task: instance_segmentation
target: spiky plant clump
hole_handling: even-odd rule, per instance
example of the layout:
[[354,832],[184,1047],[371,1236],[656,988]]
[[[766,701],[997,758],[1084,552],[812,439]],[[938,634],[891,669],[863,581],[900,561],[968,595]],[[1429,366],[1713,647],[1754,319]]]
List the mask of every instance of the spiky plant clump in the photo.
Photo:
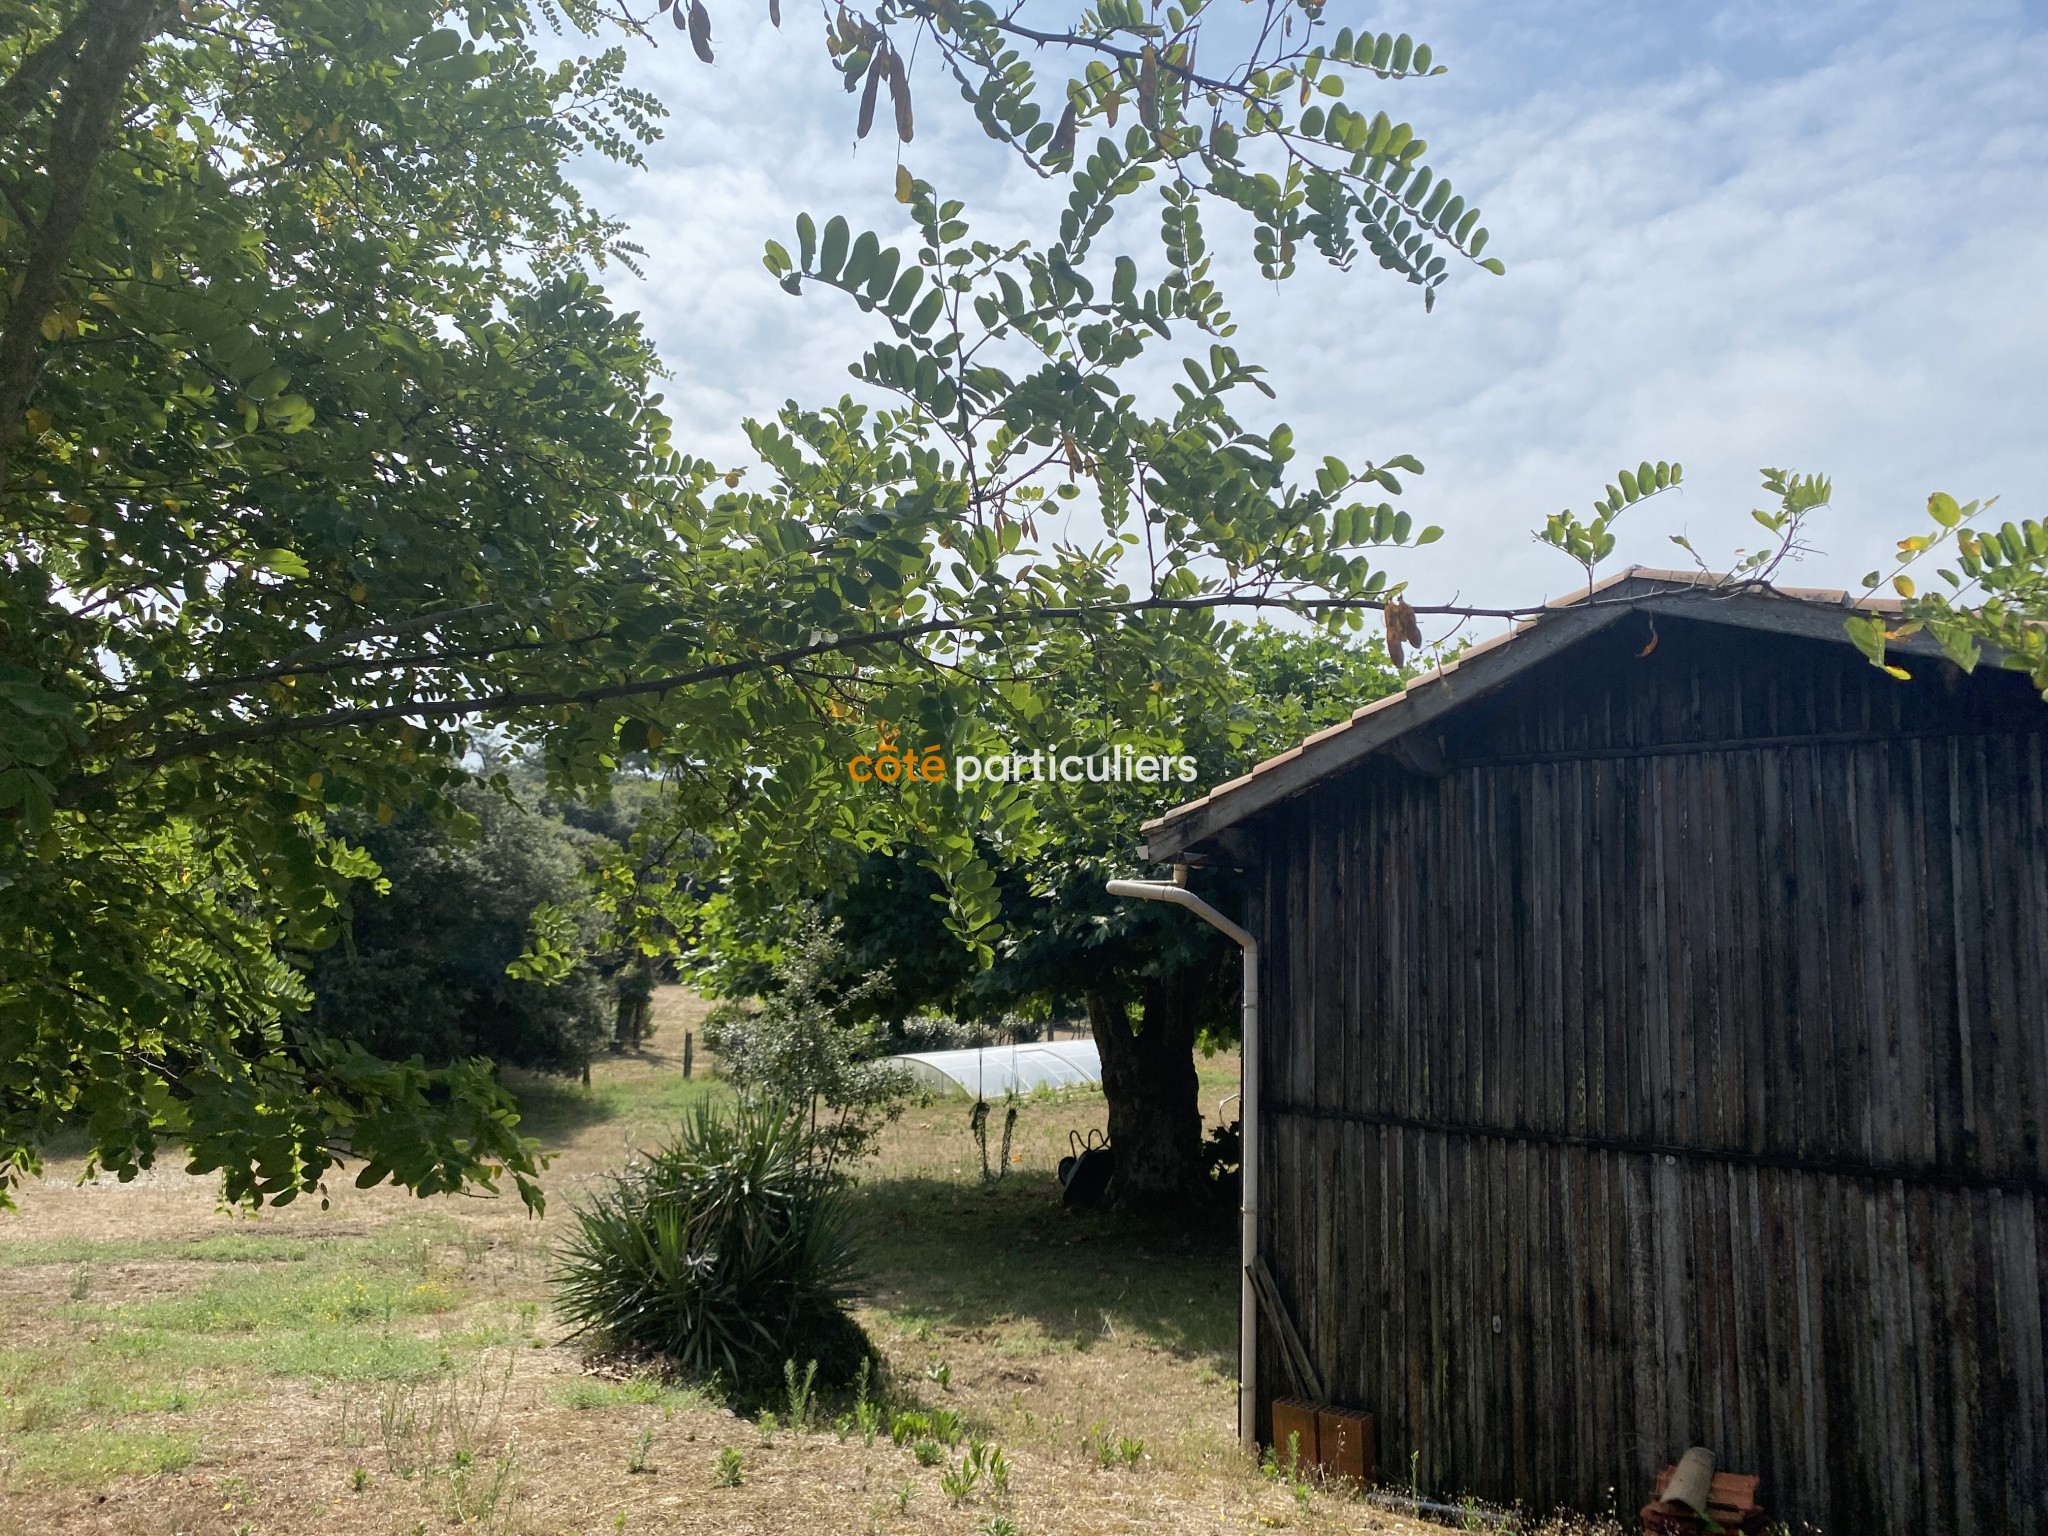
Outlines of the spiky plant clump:
[[781,1385],[785,1361],[817,1362],[820,1383],[836,1387],[852,1382],[873,1348],[843,1309],[855,1267],[844,1198],[810,1160],[807,1125],[782,1105],[764,1101],[719,1108],[702,1104],[686,1118],[674,1141],[605,1187],[576,1213],[576,1228],[558,1254],[557,1310],[582,1333],[621,1355],[662,1358],[698,1379],[722,1378],[743,1396],[759,1395]]

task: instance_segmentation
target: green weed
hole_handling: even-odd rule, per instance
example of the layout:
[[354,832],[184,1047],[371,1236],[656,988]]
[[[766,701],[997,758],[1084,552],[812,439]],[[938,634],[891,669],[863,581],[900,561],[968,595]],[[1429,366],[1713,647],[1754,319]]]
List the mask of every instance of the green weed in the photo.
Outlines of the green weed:
[[854,1425],[862,1437],[864,1446],[872,1447],[882,1423],[883,1411],[880,1405],[871,1399],[869,1390],[871,1373],[870,1362],[863,1360],[859,1366],[855,1386]]
[[1285,1460],[1278,1455],[1277,1447],[1268,1447],[1262,1455],[1261,1470],[1269,1481],[1284,1485],[1288,1488],[1298,1505],[1305,1509],[1309,1506],[1313,1489],[1300,1453],[1300,1437],[1298,1433],[1289,1433]]
[[[814,1359],[809,1361],[800,1381],[795,1360],[785,1360],[784,1373],[789,1420],[793,1430],[801,1434],[809,1427],[813,1406],[813,1390],[818,1370],[818,1362]],[[867,1363],[864,1359],[861,1366],[865,1369]]]
[[1142,1439],[1112,1434],[1105,1426],[1097,1424],[1089,1430],[1085,1443],[1096,1457],[1100,1466],[1106,1469],[1136,1467],[1143,1457],[1146,1445]]
[[62,1430],[18,1434],[10,1437],[14,1474],[28,1481],[73,1486],[96,1486],[125,1476],[150,1476],[179,1471],[191,1464],[197,1453],[197,1437],[191,1434],[115,1427],[75,1427]]
[[741,1486],[744,1480],[743,1453],[736,1448],[726,1447],[721,1450],[716,1462],[715,1479],[718,1486],[733,1488]]
[[443,1516],[447,1523],[477,1525],[491,1532],[510,1522],[519,1492],[516,1441],[494,1456],[487,1467],[480,1465],[468,1452],[458,1452],[438,1478]]
[[941,1477],[941,1488],[956,1507],[980,1493],[993,1500],[1000,1500],[1008,1496],[1010,1476],[1009,1465],[1001,1448],[976,1439],[971,1442],[959,1465],[948,1469]]
[[80,1363],[67,1350],[22,1351],[0,1364],[0,1428],[14,1434],[51,1430],[81,1418],[111,1418],[144,1413],[185,1412],[195,1399],[182,1380],[132,1382],[106,1367]]
[[460,1470],[472,1469],[495,1439],[517,1356],[508,1353],[502,1372],[486,1359],[465,1370],[448,1369],[422,1380],[389,1383],[379,1404],[379,1428],[388,1470],[404,1478],[445,1465]]
[[710,1395],[696,1387],[671,1385],[649,1377],[635,1377],[622,1382],[581,1378],[557,1387],[554,1396],[564,1405],[577,1410],[605,1410],[631,1406],[661,1406],[667,1412],[711,1409],[719,1405]]

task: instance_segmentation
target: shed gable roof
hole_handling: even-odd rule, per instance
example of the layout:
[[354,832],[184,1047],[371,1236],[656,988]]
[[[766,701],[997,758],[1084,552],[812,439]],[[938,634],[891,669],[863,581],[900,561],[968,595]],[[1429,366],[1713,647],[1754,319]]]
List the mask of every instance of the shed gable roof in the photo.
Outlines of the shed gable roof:
[[[1350,718],[1305,738],[1299,745],[1143,825],[1146,858],[1157,863],[1173,859],[1257,813],[1382,750],[1401,751],[1404,738],[1504,685],[1533,666],[1637,613],[1664,615],[1849,644],[1842,621],[1854,611],[1897,615],[1899,603],[1840,590],[1737,585],[1716,574],[1666,571],[1637,566],[1563,600],[1410,683],[1404,690],[1359,708]],[[1932,638],[1921,633],[1895,643],[1897,650],[1939,655]]]

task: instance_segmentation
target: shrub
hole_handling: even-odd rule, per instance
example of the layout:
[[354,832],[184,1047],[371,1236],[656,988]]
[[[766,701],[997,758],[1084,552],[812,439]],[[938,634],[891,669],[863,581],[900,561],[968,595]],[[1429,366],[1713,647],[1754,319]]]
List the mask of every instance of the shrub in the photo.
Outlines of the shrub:
[[759,1101],[722,1109],[703,1103],[685,1120],[677,1140],[611,1183],[576,1213],[576,1228],[558,1256],[558,1309],[578,1330],[624,1356],[664,1358],[701,1379],[721,1377],[743,1396],[759,1396],[781,1387],[785,1360],[817,1361],[819,1382],[834,1388],[850,1384],[873,1353],[866,1337],[841,1307],[855,1269],[844,1198],[808,1161],[806,1126],[778,1102]]
[[602,980],[586,965],[555,979],[521,978],[508,970],[528,946],[537,914],[562,911],[587,928],[595,922],[581,880],[584,856],[578,834],[479,785],[454,790],[455,819],[443,822],[417,810],[380,825],[367,816],[340,819],[335,829],[368,851],[382,870],[379,880],[358,882],[347,897],[350,921],[342,942],[319,953],[312,963],[313,1031],[354,1041],[391,1061],[418,1055],[433,1067],[480,1055],[502,1064],[560,1073],[575,1071],[610,1037]]
[[876,974],[847,985],[834,979],[842,954],[836,928],[809,914],[798,926],[759,1006],[728,1002],[704,1019],[705,1044],[718,1057],[721,1073],[744,1097],[786,1103],[804,1121],[807,1156],[827,1172],[871,1153],[883,1128],[900,1114],[912,1088],[908,1074],[894,1064],[874,1059],[882,1047],[876,1026],[858,1021],[861,1003],[885,979]]

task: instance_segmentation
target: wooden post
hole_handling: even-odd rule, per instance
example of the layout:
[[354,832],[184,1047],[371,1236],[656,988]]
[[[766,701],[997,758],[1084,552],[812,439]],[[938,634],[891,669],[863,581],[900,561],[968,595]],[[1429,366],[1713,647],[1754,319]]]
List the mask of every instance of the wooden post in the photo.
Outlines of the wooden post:
[[686,1031],[685,1035],[682,1074],[687,1081],[692,1076],[693,1052],[693,1035]]

